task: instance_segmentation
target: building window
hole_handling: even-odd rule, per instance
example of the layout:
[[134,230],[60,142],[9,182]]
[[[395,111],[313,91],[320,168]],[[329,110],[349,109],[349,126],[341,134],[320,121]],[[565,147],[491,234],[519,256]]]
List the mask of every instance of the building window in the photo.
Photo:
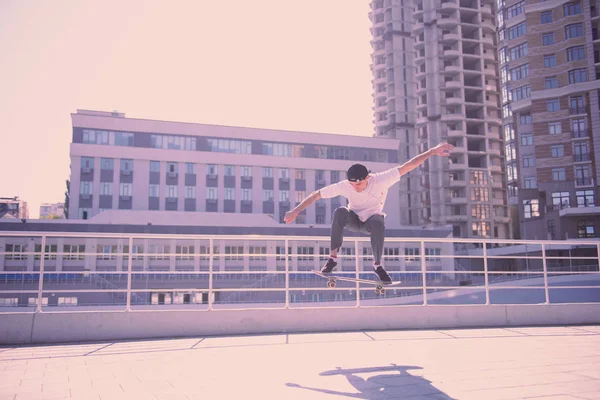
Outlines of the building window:
[[[485,219],[490,218],[490,209],[489,205],[478,204],[474,204],[471,206],[472,216],[473,218],[480,219]],[[458,213],[454,215],[459,215],[462,213]]]
[[224,176],[235,176],[235,166],[231,165],[225,165],[224,168]]
[[274,197],[273,190],[269,189],[263,189],[263,201],[274,201]]
[[159,197],[159,187],[161,187],[157,184],[150,184],[149,187],[149,197]]
[[487,237],[490,236],[490,223],[488,222],[473,222],[472,225],[472,232],[473,236]]
[[246,201],[251,201],[251,189],[241,189],[241,200]]
[[235,200],[235,189],[233,188],[225,188],[224,193],[224,199],[227,200]]
[[473,170],[472,172],[471,170],[471,176],[470,183],[473,185],[487,185],[487,172],[485,171],[477,171]]
[[527,23],[523,22],[509,28],[508,29],[508,34],[510,40],[515,39],[525,34],[526,32],[526,24]]
[[539,200],[537,199],[532,199],[530,200],[523,200],[524,216],[524,218],[528,219],[530,218],[539,217],[540,216],[539,209]]
[[571,24],[566,26],[565,29],[565,37],[567,40],[571,38],[579,37],[583,36],[583,28],[582,23],[574,23],[576,24]]
[[521,113],[519,116],[519,124],[521,125],[525,125],[532,124],[532,118],[530,113]]
[[530,155],[526,156],[523,156],[523,163],[522,163],[524,168],[533,167],[535,166],[535,160],[534,156]]
[[92,191],[93,185],[92,187],[92,182],[81,182],[80,187],[80,194],[83,195],[88,195],[88,196],[93,194]]
[[594,221],[584,220],[579,220],[577,223],[577,237],[580,238],[592,238],[596,237],[595,232]]
[[166,197],[169,198],[177,198],[178,196],[178,187],[175,185],[167,185],[166,188]]
[[528,47],[527,42],[526,42],[519,45],[513,47],[509,49],[510,59],[511,60],[516,60],[523,57],[527,56],[528,52]]
[[111,158],[101,158],[101,169],[104,170],[113,170],[114,168],[114,160]]
[[569,192],[553,192],[552,195],[552,201],[553,209],[555,210],[559,210],[561,209],[570,207],[570,196]]
[[553,89],[558,87],[557,78],[558,77],[555,76],[551,77],[545,78],[545,89]]
[[85,171],[82,172],[90,172],[90,170],[94,168],[94,158],[92,157],[81,157],[81,169]]
[[550,23],[553,21],[552,16],[552,11],[543,11],[545,12],[541,12],[541,23],[544,24]]
[[119,195],[122,196],[132,196],[132,184],[130,183],[120,183],[119,190]]
[[196,164],[192,163],[185,163],[185,173],[189,175],[195,175],[196,173]]
[[573,114],[586,114],[586,113],[583,96],[574,96],[576,97],[571,97],[569,101],[570,103],[570,113]]
[[279,193],[279,201],[282,202],[289,202],[289,198],[290,194],[289,190],[280,190]]
[[526,78],[528,75],[528,64],[524,64],[522,65],[517,67],[510,70],[510,80],[518,80]]
[[217,194],[217,188],[213,187],[207,187],[206,190],[206,199],[209,200],[216,200],[218,199]]
[[555,67],[556,65],[556,56],[554,55],[546,55],[548,56],[544,56],[544,67]]
[[553,181],[565,181],[566,179],[566,175],[565,168],[553,168],[552,171]]
[[575,166],[575,172],[576,184],[579,185],[590,185],[592,181],[591,177],[591,173],[590,166],[588,165],[578,165],[580,166]]
[[573,145],[574,161],[576,162],[589,161],[590,159],[588,151],[588,146],[587,142],[574,142]]
[[221,139],[207,139],[210,151],[215,152],[219,152],[239,154],[252,154],[252,142],[243,140]]
[[562,132],[561,123],[559,122],[552,122],[548,124],[549,133],[550,135],[561,134]]
[[575,138],[583,137],[587,137],[586,119],[584,118],[578,118],[571,121],[572,133]]
[[268,178],[273,178],[273,168],[269,167],[263,167],[263,177]]
[[579,2],[571,2],[563,5],[564,17],[581,14],[581,3]]
[[533,135],[529,133],[527,134],[521,134],[521,145],[524,146],[529,146],[533,145]]
[[487,201],[489,200],[488,189],[486,188],[471,188],[471,200],[474,201]]
[[196,187],[194,186],[185,186],[185,198],[188,199],[195,199],[196,197]]
[[100,195],[110,195],[114,194],[112,192],[113,183],[105,182],[100,182]]
[[120,168],[121,172],[129,172],[133,171],[133,160],[131,159],[121,159],[120,162]]
[[174,162],[167,162],[166,167],[167,165],[167,173],[174,174],[178,173],[178,164]]
[[583,45],[579,46],[576,46],[567,48],[567,51],[568,61],[574,61],[581,60],[585,59],[585,49]]
[[526,85],[519,87],[512,90],[512,98],[515,102],[516,101],[531,97],[530,96],[530,85]]
[[243,177],[251,177],[252,175],[251,166],[241,166],[241,170],[240,170],[242,178]]
[[570,84],[579,83],[587,81],[587,73],[585,68],[579,68],[581,69],[576,69],[568,71],[569,78],[569,82]]
[[546,33],[542,34],[542,44],[545,45],[551,45],[555,43],[554,38],[554,33],[552,32],[550,33]]
[[160,162],[158,161],[150,161],[150,172],[160,172]]
[[549,234],[550,234],[550,237],[553,241],[555,238],[555,224],[554,220],[548,220],[547,222],[547,226]]
[[525,177],[524,180],[524,189],[533,189],[537,188],[537,184],[536,177]]
[[594,192],[593,190],[585,190],[581,191],[576,191],[576,195],[577,207],[595,207],[595,203]]
[[555,112],[560,110],[560,106],[559,99],[548,99],[550,100],[546,100],[547,107],[547,111],[550,112]]
[[551,147],[552,157],[554,158],[559,157],[563,157],[564,155],[564,146],[562,145],[554,145],[552,146]]

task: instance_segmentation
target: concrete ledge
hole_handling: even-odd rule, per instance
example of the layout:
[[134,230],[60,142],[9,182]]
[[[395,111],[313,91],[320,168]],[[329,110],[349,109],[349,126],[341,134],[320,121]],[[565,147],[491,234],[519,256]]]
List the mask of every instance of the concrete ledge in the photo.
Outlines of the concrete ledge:
[[600,323],[600,304],[562,304],[558,305],[422,306],[302,309],[274,310],[232,310],[206,311],[90,312],[42,313],[33,315],[19,314],[0,314],[0,344],[48,343],[153,338],[219,335],[314,332],[401,329],[444,329],[474,327],[501,327],[518,326],[584,324]]

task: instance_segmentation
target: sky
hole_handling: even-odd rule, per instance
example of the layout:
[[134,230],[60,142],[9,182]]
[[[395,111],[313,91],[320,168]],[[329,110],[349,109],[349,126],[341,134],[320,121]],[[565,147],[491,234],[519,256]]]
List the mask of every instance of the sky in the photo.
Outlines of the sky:
[[31,218],[38,218],[40,203],[64,202],[65,182],[70,176],[69,150],[72,137],[71,114],[80,109],[125,112],[126,117],[277,129],[369,136],[373,134],[370,61],[369,0],[161,0],[62,0],[44,1],[0,0],[0,197],[18,197],[28,203]]

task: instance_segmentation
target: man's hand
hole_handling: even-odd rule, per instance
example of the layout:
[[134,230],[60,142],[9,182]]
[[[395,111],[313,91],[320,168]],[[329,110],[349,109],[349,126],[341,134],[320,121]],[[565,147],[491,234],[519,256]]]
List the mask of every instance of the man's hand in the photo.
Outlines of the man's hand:
[[431,153],[432,155],[445,156],[449,156],[452,151],[453,151],[454,147],[454,146],[446,142],[443,142],[438,144],[438,145],[431,149]]
[[289,224],[295,220],[298,214],[298,213],[293,210],[289,210],[291,211],[286,212],[284,216],[284,222]]

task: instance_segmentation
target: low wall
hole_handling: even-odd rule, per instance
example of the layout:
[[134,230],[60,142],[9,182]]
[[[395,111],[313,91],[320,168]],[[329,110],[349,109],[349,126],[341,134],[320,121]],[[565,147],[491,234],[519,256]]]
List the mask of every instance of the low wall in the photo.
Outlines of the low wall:
[[0,314],[0,344],[26,344],[175,337],[219,335],[314,332],[401,329],[442,329],[476,327],[495,327],[585,324],[600,323],[600,304],[542,304],[538,305],[409,306],[391,307],[288,309],[258,310],[178,311],[101,312],[74,312],[23,314]]

